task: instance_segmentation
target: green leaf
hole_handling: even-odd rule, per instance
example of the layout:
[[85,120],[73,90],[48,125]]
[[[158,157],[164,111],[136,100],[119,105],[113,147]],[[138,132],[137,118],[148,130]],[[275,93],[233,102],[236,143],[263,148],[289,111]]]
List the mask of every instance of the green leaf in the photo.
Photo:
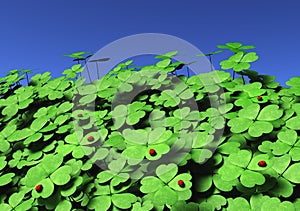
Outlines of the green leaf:
[[3,186],[9,184],[12,180],[12,179],[15,175],[15,173],[6,173],[8,174],[4,174],[0,176],[0,186]]
[[283,177],[284,177],[288,180],[294,183],[299,184],[300,182],[300,174],[298,173],[300,170],[300,163],[297,163],[292,165],[283,173]]
[[192,157],[193,161],[194,161],[199,164],[203,163],[205,161],[209,158],[212,157],[213,154],[212,154],[211,150],[207,149],[192,149]]
[[[194,182],[193,186],[198,192],[205,192],[211,188],[212,184],[212,179],[213,179],[212,175],[201,175],[201,177],[196,178],[195,183]],[[178,186],[179,187],[177,183],[176,182],[176,187],[178,190]],[[183,181],[186,183],[184,179]],[[177,182],[179,180],[175,181]]]
[[175,191],[174,191],[167,186],[165,186],[160,189],[154,194],[154,200],[153,198],[154,204],[161,206],[166,204],[171,205],[172,205],[176,203],[177,201],[177,197],[178,197]]
[[257,47],[250,45],[246,45],[248,46],[243,46],[238,49],[244,50],[248,50],[256,48]]
[[17,114],[18,110],[18,105],[16,104],[12,104],[6,107],[2,110],[2,114],[7,116],[10,117],[15,116],[13,115]]
[[35,132],[32,130],[28,128],[25,128],[21,130],[17,130],[11,135],[7,138],[9,142],[14,142],[19,141],[25,139],[30,136],[34,134]]
[[109,196],[99,196],[92,198],[88,204],[88,208],[90,209],[94,209],[96,211],[106,211],[110,208],[111,204],[111,197]]
[[0,210],[11,211],[13,209],[10,205],[5,203],[1,203],[0,206]]
[[163,182],[168,183],[171,179],[175,178],[174,177],[177,173],[178,172],[178,168],[176,164],[172,163],[171,164],[165,165],[163,164],[157,167],[156,172],[156,174]]
[[129,177],[129,174],[125,173],[120,173],[114,177],[111,181],[110,184],[113,189],[115,186],[118,186],[122,183],[126,183],[124,182],[128,181]]
[[82,146],[77,146],[77,148],[76,146],[72,152],[72,156],[75,158],[79,159],[83,157],[84,157],[85,153],[85,151],[84,151]]
[[24,193],[22,192],[16,192],[18,193],[13,193],[10,197],[8,201],[11,207],[13,207],[13,208],[17,206],[22,201],[24,197]]
[[240,62],[240,61],[242,58],[244,54],[244,53],[240,51],[240,52],[237,53],[230,57],[229,58],[228,60],[236,62]]
[[53,194],[54,190],[54,185],[52,181],[48,178],[46,178],[42,180],[39,184],[41,184],[43,188],[42,192],[38,194],[42,195],[41,196],[41,197],[46,198],[50,197]]
[[86,95],[93,94],[97,93],[97,89],[95,85],[93,84],[88,84],[86,85],[87,84],[77,87],[77,89],[80,95]]
[[201,210],[208,211],[214,211],[214,208],[212,204],[206,201],[204,201],[200,203],[199,206],[199,210],[200,210],[203,211]]
[[70,211],[72,208],[72,204],[71,202],[67,200],[64,200],[60,202],[59,203],[55,209],[55,211]]
[[272,163],[273,163],[272,167],[278,174],[282,174],[287,168],[289,165],[291,161],[291,156],[287,154],[284,155],[279,157],[273,157],[272,159]]
[[152,176],[148,176],[144,178],[141,181],[142,186],[140,187],[140,191],[143,193],[152,193],[158,191],[164,184],[161,180],[156,177]]
[[225,164],[227,165],[224,165],[220,168],[218,172],[221,176],[221,179],[227,181],[231,181],[239,177],[243,171],[244,170],[240,167],[235,165]]
[[147,147],[145,146],[137,145],[135,146],[130,146],[125,149],[122,153],[122,155],[126,156],[128,158],[136,159],[141,160],[143,159],[146,153]]
[[273,125],[269,122],[257,121],[255,122],[250,126],[248,131],[249,135],[251,135],[253,137],[258,137],[262,136],[263,133],[267,134],[273,131]]
[[6,157],[5,156],[1,156],[0,159],[0,172],[4,167],[5,169],[5,167],[7,164]]
[[168,52],[162,56],[169,57],[170,57],[170,58],[176,55],[177,55],[178,51],[176,50],[177,51],[172,51]]
[[5,138],[9,137],[12,133],[16,131],[17,127],[17,125],[15,124],[7,124],[1,132],[1,133]]
[[111,172],[113,171],[106,170],[101,172],[97,175],[98,180],[100,183],[104,183],[110,180],[114,177],[115,173]]
[[109,150],[105,148],[98,148],[97,150],[91,159],[94,163],[95,162],[98,160],[104,160],[104,158],[106,158],[109,153]]
[[238,42],[227,42],[226,45],[227,46],[231,48],[238,48],[242,47],[242,44]]
[[225,197],[224,197],[220,195],[214,195],[210,196],[207,200],[207,202],[208,202],[213,205],[215,209],[220,210],[222,206],[225,206],[227,202]]
[[137,197],[134,195],[130,193],[123,193],[121,194],[114,194],[111,199],[114,205],[119,208],[124,209],[129,209],[132,205],[134,203],[137,201]]
[[41,164],[43,168],[44,170],[45,168],[45,171],[49,174],[53,173],[63,162],[63,156],[60,154],[52,155],[54,154],[48,154],[50,155],[45,155],[45,156],[42,161]]
[[237,142],[227,142],[218,147],[218,149],[217,149],[220,153],[225,154],[231,154],[236,153],[241,150],[239,149],[241,148],[239,148],[241,144]]
[[79,103],[83,105],[84,105],[94,102],[97,96],[96,94],[90,94],[85,96],[84,96],[79,99]]
[[283,114],[283,110],[279,110],[279,106],[277,105],[269,105],[265,107],[264,107],[259,114],[257,118],[257,120],[268,121],[273,121],[279,119]]
[[232,118],[234,119],[230,119],[227,124],[231,127],[231,129],[230,127],[231,132],[236,133],[241,133],[245,131],[249,128],[252,123],[252,121],[250,119],[246,118]]
[[29,144],[33,142],[35,142],[41,139],[42,136],[43,138],[43,134],[41,133],[36,133],[32,135],[25,139],[24,144]]
[[274,186],[271,190],[267,191],[271,193],[275,196],[280,197],[282,196],[286,198],[290,197],[293,193],[294,185],[293,185],[288,181],[285,179],[281,177],[277,178],[277,179],[275,187]]
[[[10,148],[11,147],[9,142],[3,138],[2,138],[0,134],[0,150],[1,152],[5,152],[9,150]],[[0,171],[1,169],[1,163],[0,165]]]
[[228,206],[227,210],[230,211],[242,210],[245,211],[251,211],[250,206],[248,202],[245,198],[241,197],[238,197],[234,199],[230,198],[228,200]]
[[292,148],[289,152],[289,153],[291,156],[293,161],[300,161],[300,148],[299,147],[296,147]]
[[242,109],[238,112],[239,117],[243,118],[247,118],[253,120],[257,117],[258,114],[260,109],[260,105],[255,103],[253,103],[248,106]]
[[37,166],[30,168],[27,173],[25,177],[25,183],[26,187],[31,188],[33,188],[35,186],[42,180],[48,176],[47,172],[40,166],[42,165],[37,165]]
[[245,108],[253,102],[249,99],[247,98],[240,98],[238,99],[233,103],[237,106],[243,106],[241,107]]
[[19,109],[24,109],[28,107],[30,103],[31,104],[33,101],[33,99],[26,99],[26,100],[19,102],[19,103],[18,109],[21,110]]
[[137,111],[134,113],[132,113],[127,117],[126,122],[128,125],[133,125],[137,124],[140,120],[142,118],[145,116],[146,112],[142,111]]
[[253,62],[257,60],[258,58],[258,57],[255,52],[249,52],[251,53],[247,53],[243,58],[241,61],[242,62]]
[[[179,97],[184,100],[187,100],[193,98],[194,96],[193,92],[189,89],[186,89],[186,90],[179,94]],[[220,88],[218,86],[215,87]]]
[[286,126],[291,129],[296,130],[300,130],[300,116],[295,116],[297,117],[293,117],[286,121]]
[[77,134],[75,133],[74,133],[67,135],[65,138],[65,142],[70,144],[77,145],[79,144],[79,140]]
[[171,62],[171,59],[165,59],[161,61],[156,64],[156,66],[163,68],[167,67]]
[[116,106],[112,112],[112,116],[115,117],[126,116],[127,114],[127,106],[125,105],[119,105],[117,106]]
[[34,120],[33,121],[30,126],[30,129],[37,132],[38,131],[45,126],[49,119],[47,116],[42,116]]
[[241,174],[240,180],[242,185],[244,185],[246,187],[251,188],[255,186],[256,185],[261,185],[265,183],[265,177],[260,173],[254,171],[246,170]]
[[243,70],[246,70],[250,68],[251,65],[249,63],[241,62],[238,64],[234,65],[233,69],[235,70],[233,71],[240,72]]
[[66,113],[72,109],[74,105],[74,103],[67,102],[63,102],[62,105],[61,103],[57,109],[57,115]]
[[148,134],[145,130],[139,129],[137,130],[125,129],[122,134],[126,141],[132,142],[132,143],[141,145],[145,145],[148,141]]
[[240,150],[239,152],[232,154],[229,155],[228,160],[230,162],[235,165],[243,168],[247,167],[250,161],[252,156],[252,152],[248,150]]
[[300,76],[295,77],[291,78],[290,77],[289,81],[286,82],[286,85],[293,87],[294,86],[299,87],[300,85],[299,86],[300,82]]
[[227,181],[222,179],[222,176],[219,174],[214,174],[213,177],[213,182],[216,187],[220,190],[225,191],[227,192],[232,190],[235,185],[239,182],[238,179],[235,178],[235,179]]
[[221,83],[229,80],[231,76],[230,73],[222,71],[216,70],[215,69],[216,77],[214,77],[215,82],[217,83]]
[[284,131],[280,131],[277,136],[279,140],[283,142],[284,143],[291,145],[292,145],[296,142],[297,138],[297,132],[294,130],[290,130],[288,129]]
[[126,163],[126,159],[121,157],[121,158],[113,160],[108,164],[108,168],[114,172],[120,172],[124,167]]
[[66,184],[70,181],[71,177],[70,175],[72,171],[72,167],[68,166],[63,166],[59,168],[56,171],[50,175],[50,179],[52,180],[54,184],[59,185],[64,185]]
[[51,123],[45,127],[38,132],[45,133],[52,131],[55,131],[53,130],[57,129],[57,124],[55,123]]

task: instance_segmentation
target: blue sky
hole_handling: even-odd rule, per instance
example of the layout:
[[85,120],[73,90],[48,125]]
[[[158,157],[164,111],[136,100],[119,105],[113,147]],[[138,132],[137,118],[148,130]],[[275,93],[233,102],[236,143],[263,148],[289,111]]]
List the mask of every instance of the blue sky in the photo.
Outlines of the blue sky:
[[[252,69],[262,74],[272,75],[276,76],[276,80],[282,85],[291,77],[300,76],[300,68],[298,64],[300,45],[300,21],[299,4],[296,0],[274,1],[262,1],[254,0],[245,2],[236,0],[214,1],[187,0],[183,1],[157,0],[147,1],[133,0],[129,1],[115,0],[53,0],[49,1],[29,0],[25,1],[16,0],[1,2],[0,13],[0,42],[1,52],[0,63],[1,67],[0,76],[11,69],[33,69],[35,73],[50,71],[54,77],[60,76],[62,71],[70,67],[74,64],[72,60],[62,55],[78,51],[89,51],[95,53],[109,43],[127,36],[143,33],[161,33],[175,36],[192,44],[205,53],[216,50],[216,46],[228,42],[240,42],[246,45],[255,45],[260,59],[252,65]],[[227,57],[226,53],[213,57],[215,69],[219,69],[219,62]]]

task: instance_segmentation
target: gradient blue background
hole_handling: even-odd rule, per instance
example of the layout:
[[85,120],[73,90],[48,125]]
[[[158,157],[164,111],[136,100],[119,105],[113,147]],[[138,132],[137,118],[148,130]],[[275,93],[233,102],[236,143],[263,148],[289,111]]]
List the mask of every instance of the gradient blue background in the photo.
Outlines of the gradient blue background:
[[[176,36],[189,42],[197,47],[204,53],[217,50],[216,46],[228,42],[240,42],[246,45],[255,45],[260,59],[252,65],[252,69],[262,74],[272,75],[276,76],[276,80],[283,85],[291,77],[300,76],[299,66],[300,36],[300,3],[291,0],[279,1],[240,1],[236,0],[216,1],[185,0],[181,1],[160,0],[142,1],[133,0],[129,1],[115,0],[54,0],[48,1],[33,0],[3,1],[0,6],[0,47],[1,51],[0,62],[0,77],[4,76],[6,72],[12,69],[33,69],[34,74],[50,71],[54,77],[60,76],[62,71],[70,67],[75,63],[70,59],[62,55],[79,51],[89,51],[95,53],[101,48],[113,41],[131,35],[141,33],[163,33]],[[213,57],[215,69],[219,69],[219,62],[226,58],[226,54],[221,54]]]

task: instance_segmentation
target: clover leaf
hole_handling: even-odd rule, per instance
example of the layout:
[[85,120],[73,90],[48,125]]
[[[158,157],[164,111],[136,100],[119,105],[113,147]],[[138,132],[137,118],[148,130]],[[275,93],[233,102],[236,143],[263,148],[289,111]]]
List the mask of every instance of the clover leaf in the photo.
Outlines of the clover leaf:
[[228,211],[233,211],[237,209],[248,211],[252,210],[250,209],[250,205],[248,201],[244,198],[242,197],[238,197],[234,199],[230,198],[226,201],[228,201]]
[[165,183],[167,183],[177,174],[178,170],[178,169],[177,165],[173,164],[170,164],[166,165],[161,165],[157,167],[156,172],[157,176]]
[[283,177],[292,182],[297,184],[300,183],[300,179],[299,174],[296,173],[299,171],[300,165],[299,163],[297,163],[292,165],[283,173]]
[[247,118],[243,118],[239,117],[238,118],[234,118],[229,120],[227,124],[229,124],[227,125],[231,127],[230,128],[231,132],[236,133],[240,133],[245,131],[249,128],[252,123],[253,122],[249,119]]

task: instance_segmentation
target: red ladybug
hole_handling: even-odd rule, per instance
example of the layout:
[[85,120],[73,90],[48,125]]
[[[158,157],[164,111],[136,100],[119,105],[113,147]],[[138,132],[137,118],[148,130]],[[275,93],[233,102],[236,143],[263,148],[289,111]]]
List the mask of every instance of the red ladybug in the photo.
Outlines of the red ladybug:
[[263,100],[262,96],[258,96],[257,99],[258,101],[262,101]]
[[150,149],[149,152],[149,153],[151,156],[155,156],[157,154],[155,150],[154,149]]
[[80,113],[76,116],[80,117],[84,116]]
[[92,136],[90,136],[86,139],[89,141],[94,141],[94,137]]
[[263,160],[261,161],[259,161],[258,164],[260,167],[266,167],[267,165],[267,163]]
[[40,184],[38,184],[35,188],[35,190],[39,193],[43,190],[43,186]]
[[185,185],[183,180],[178,180],[178,185],[183,188]]

